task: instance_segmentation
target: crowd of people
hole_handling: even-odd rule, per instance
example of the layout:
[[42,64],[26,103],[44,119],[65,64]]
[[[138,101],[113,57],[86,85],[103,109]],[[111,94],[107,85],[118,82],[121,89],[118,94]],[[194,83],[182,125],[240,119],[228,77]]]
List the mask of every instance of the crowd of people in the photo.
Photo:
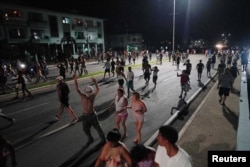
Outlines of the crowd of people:
[[[70,62],[67,60],[63,63],[59,63],[58,66],[61,75],[56,78],[57,82],[57,92],[60,103],[59,113],[54,117],[59,121],[65,107],[72,119],[72,124],[79,121],[69,103],[69,95],[70,91],[68,86],[65,81],[65,73],[68,72],[72,73],[76,91],[79,95],[82,106],[82,124],[83,130],[88,139],[86,146],[94,142],[94,138],[91,132],[92,125],[97,132],[100,138],[100,142],[103,146],[102,151],[96,162],[95,166],[97,167],[104,163],[109,167],[113,166],[115,167],[122,166],[126,163],[129,166],[142,167],[165,166],[169,163],[169,166],[183,166],[188,167],[192,166],[191,157],[179,146],[176,143],[178,139],[178,132],[172,126],[163,126],[159,128],[157,139],[159,145],[156,149],[147,147],[142,144],[142,130],[147,110],[148,110],[146,102],[141,97],[140,93],[135,90],[133,81],[134,79],[134,73],[132,67],[128,66],[127,72],[125,72],[125,65],[122,60],[117,57],[115,62],[113,57],[108,58],[103,63],[104,72],[103,79],[105,80],[107,76],[110,78],[112,73],[112,78],[116,76],[118,85],[111,106],[113,106],[115,115],[114,129],[109,132],[106,136],[98,119],[94,106],[95,99],[99,91],[98,83],[94,77],[90,78],[94,86],[87,86],[81,91],[78,84],[78,76],[81,76],[83,73],[88,74],[84,58]],[[229,91],[233,89],[233,83],[236,77],[240,74],[237,68],[237,63],[241,58],[242,71],[246,71],[247,64],[246,60],[248,55],[244,53],[240,54],[228,52],[220,53],[215,53],[212,55],[208,55],[206,65],[200,60],[196,67],[198,77],[197,79],[200,83],[204,69],[207,69],[207,77],[212,77],[210,73],[211,69],[217,70],[218,77],[219,101],[224,106],[226,99],[229,95]],[[185,97],[190,89],[190,75],[193,69],[192,62],[188,59],[188,55],[177,52],[167,55],[172,64],[177,66],[178,71],[181,60],[186,68],[180,75],[177,71],[177,77],[180,77],[181,93],[179,99]],[[150,62],[150,56],[145,52],[143,53],[142,66],[143,76],[146,86],[148,85],[152,74],[152,79],[154,86],[153,90],[156,89],[159,69],[158,66],[151,67]],[[123,142],[127,136],[127,127],[126,122],[129,114],[128,110],[132,110],[132,117],[135,128],[135,136],[132,142],[136,145],[129,151]],[[26,87],[23,76],[26,75],[19,68],[17,83],[22,85],[23,97],[25,99],[27,91],[28,96],[34,97]],[[39,62],[36,64],[37,82],[42,78],[46,83],[46,75],[43,75],[42,69]],[[217,69],[215,69],[216,58],[220,60]],[[158,64],[162,65],[161,57]],[[129,99],[132,93],[131,102]],[[19,86],[17,89],[17,99]],[[131,58],[135,57],[132,53]]]

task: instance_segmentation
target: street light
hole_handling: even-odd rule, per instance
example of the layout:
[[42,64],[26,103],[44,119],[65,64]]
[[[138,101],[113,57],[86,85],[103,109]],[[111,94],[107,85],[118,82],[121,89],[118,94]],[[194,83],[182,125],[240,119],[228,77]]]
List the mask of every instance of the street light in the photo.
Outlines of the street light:
[[173,48],[173,53],[175,49],[175,0],[174,0],[173,9],[173,46],[172,44]]

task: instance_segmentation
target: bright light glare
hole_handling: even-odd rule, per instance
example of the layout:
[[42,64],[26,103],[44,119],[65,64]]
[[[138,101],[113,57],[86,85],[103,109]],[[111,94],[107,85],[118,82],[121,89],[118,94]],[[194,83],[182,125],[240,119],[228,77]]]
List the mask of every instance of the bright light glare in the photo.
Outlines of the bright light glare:
[[21,69],[22,68],[25,68],[25,64],[20,64]]
[[222,44],[218,44],[217,43],[216,48],[221,49],[223,48],[223,45]]

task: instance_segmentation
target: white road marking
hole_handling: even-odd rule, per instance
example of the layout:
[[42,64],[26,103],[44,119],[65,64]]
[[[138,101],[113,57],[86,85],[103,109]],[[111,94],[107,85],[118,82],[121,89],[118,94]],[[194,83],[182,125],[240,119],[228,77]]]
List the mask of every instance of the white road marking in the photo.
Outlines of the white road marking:
[[36,108],[40,107],[41,106],[46,105],[49,103],[44,103],[36,106],[30,107],[22,110],[16,111],[18,112],[14,112],[10,114],[7,115],[9,116],[20,113],[24,111],[30,110]]

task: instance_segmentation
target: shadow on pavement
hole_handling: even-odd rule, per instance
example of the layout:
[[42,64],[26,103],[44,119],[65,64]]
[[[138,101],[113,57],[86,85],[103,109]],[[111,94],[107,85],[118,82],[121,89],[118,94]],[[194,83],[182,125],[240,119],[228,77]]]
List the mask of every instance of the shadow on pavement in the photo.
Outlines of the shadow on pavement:
[[232,125],[235,130],[236,131],[237,131],[238,123],[238,119],[239,119],[237,115],[230,109],[225,105],[223,107],[223,113],[225,117]]

